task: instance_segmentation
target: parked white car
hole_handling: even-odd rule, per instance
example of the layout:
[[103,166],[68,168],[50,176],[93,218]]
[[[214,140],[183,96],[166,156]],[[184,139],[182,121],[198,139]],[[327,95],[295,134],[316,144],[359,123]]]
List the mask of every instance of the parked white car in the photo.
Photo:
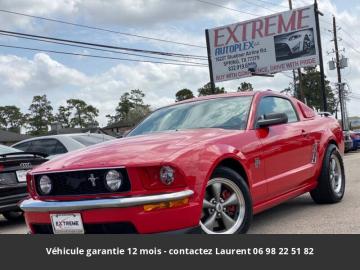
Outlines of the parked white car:
[[54,135],[38,137],[33,138],[21,141],[11,146],[13,147],[26,152],[34,152],[47,154],[50,158],[53,156],[66,153],[92,145],[103,142],[111,140],[116,138],[104,134],[88,133],[81,133],[77,134],[72,134]]
[[280,35],[275,37],[274,40],[275,44],[276,56],[278,58],[289,56],[297,54],[302,54],[307,53],[315,47],[313,29],[306,29],[304,30],[298,31],[288,34]]

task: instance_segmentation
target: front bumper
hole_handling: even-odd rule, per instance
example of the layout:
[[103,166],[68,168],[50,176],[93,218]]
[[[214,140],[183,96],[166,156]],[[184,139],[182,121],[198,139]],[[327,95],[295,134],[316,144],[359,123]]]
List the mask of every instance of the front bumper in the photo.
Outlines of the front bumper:
[[186,229],[198,226],[201,209],[201,205],[190,200],[187,205],[171,208],[152,210],[154,211],[144,211],[143,205],[178,200],[192,196],[195,193],[191,190],[182,190],[184,191],[154,195],[107,199],[100,199],[77,201],[42,201],[30,199],[22,202],[20,206],[25,213],[25,219],[32,233],[40,233],[36,228],[45,226],[47,231],[51,233],[51,225],[50,214],[55,213],[80,213],[85,229],[85,233],[89,233],[93,232],[98,233],[104,232],[109,233],[122,233],[117,230],[112,231],[108,230],[109,226],[114,229],[119,228],[125,224],[131,224],[137,233],[159,233]]

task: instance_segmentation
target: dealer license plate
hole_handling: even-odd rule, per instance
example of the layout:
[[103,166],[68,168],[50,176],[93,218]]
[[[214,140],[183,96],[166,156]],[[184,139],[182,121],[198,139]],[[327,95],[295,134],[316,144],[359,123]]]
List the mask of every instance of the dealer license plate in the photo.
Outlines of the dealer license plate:
[[28,171],[29,170],[18,170],[17,172],[16,170],[16,174],[17,176],[18,182],[26,182],[26,175]]
[[82,219],[80,213],[73,213],[69,214],[50,214],[50,216],[52,224],[54,234],[82,234],[84,233],[84,229]]

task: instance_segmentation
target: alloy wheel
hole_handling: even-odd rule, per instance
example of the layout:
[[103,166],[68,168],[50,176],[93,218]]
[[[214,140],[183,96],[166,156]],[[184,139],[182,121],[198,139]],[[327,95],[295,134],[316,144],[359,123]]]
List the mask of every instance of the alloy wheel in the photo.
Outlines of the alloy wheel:
[[204,232],[208,234],[233,234],[238,230],[244,221],[245,213],[245,200],[242,192],[236,184],[228,179],[224,178],[213,178],[208,182],[203,203],[202,217],[200,223],[200,225]]
[[330,159],[329,174],[331,187],[335,194],[336,193],[338,195],[341,193],[343,181],[342,180],[342,169],[339,158],[336,155],[332,154]]

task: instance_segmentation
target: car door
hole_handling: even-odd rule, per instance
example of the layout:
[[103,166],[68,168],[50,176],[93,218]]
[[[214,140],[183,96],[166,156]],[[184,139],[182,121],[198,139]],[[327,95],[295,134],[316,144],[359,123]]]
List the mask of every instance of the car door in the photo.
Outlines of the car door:
[[303,185],[311,176],[311,159],[313,143],[307,132],[305,123],[300,121],[298,114],[290,100],[286,98],[275,96],[265,96],[260,100],[256,115],[257,120],[265,114],[276,113],[285,113],[288,117],[288,123],[285,124],[275,125],[265,128],[257,129],[258,137],[262,145],[263,152],[262,159],[265,169],[265,176],[267,184],[269,197],[275,197],[295,189]]

